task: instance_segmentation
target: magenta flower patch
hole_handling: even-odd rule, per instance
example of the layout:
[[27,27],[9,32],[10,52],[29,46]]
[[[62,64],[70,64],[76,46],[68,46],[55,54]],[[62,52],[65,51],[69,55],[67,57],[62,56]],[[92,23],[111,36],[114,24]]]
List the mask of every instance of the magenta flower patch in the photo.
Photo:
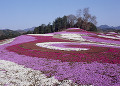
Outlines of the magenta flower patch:
[[[3,45],[0,46],[0,59],[2,60],[6,60],[17,63],[17,64],[22,65],[23,65],[28,68],[32,68],[34,70],[38,70],[45,74],[48,78],[53,76],[58,80],[62,81],[63,80],[70,80],[74,83],[75,83],[79,85],[84,85],[105,86],[119,86],[120,84],[120,56],[120,49],[119,34],[115,34],[117,33],[111,35],[111,33],[107,34],[100,34],[88,32],[80,29],[74,29],[70,28],[63,32],[58,32],[50,34],[44,35],[42,37],[42,34],[34,36],[35,35],[29,36],[31,35],[23,35],[15,38],[11,43]],[[35,45],[39,42],[40,46]],[[65,35],[60,35],[63,34]],[[68,37],[71,36],[73,37]]]

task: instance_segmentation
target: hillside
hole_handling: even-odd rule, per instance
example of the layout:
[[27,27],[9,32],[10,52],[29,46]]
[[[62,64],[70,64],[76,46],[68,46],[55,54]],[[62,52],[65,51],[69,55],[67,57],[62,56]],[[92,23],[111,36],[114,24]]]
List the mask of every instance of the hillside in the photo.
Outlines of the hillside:
[[0,42],[0,65],[0,75],[0,85],[5,86],[3,85],[20,86],[26,85],[29,86],[51,86],[49,85],[56,86],[79,86],[83,85],[96,86],[119,86],[120,84],[120,78],[119,80],[120,74],[120,34],[114,33],[116,32],[100,33],[86,31],[82,29],[76,28],[69,28],[63,31],[45,34],[30,34],[18,36],[18,37]]
[[1,29],[0,31],[0,36],[3,35],[5,35],[3,31]]
[[15,31],[20,33],[21,34],[25,33],[27,31],[21,30],[15,30]]
[[7,29],[3,30],[0,30],[0,40],[11,38],[21,35],[20,34],[19,32]]

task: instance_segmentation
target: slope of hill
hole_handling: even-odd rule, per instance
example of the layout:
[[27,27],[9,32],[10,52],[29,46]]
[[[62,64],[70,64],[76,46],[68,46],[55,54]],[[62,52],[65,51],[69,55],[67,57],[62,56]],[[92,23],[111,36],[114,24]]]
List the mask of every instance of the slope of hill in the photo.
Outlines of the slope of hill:
[[70,28],[63,31],[45,34],[32,34],[22,35],[18,37],[16,37],[13,41],[8,43],[9,44],[4,44],[0,46],[0,65],[0,75],[1,73],[0,80],[0,84],[4,86],[4,85],[21,86],[25,85],[30,86],[30,85],[37,86],[43,85],[44,86],[50,86],[50,85],[54,86],[58,85],[63,86],[79,86],[83,85],[98,86],[119,86],[120,84],[120,78],[119,80],[120,70],[120,34],[118,34],[114,32],[105,33],[100,33],[90,32],[77,28]]
[[3,30],[0,30],[0,36],[3,35],[4,35]]
[[15,31],[20,33],[21,34],[25,33],[27,31],[21,30],[15,30]]
[[19,32],[7,29],[3,30],[0,30],[0,40],[7,39],[8,38],[12,38],[20,35],[20,33]]
[[5,30],[3,30],[3,32],[5,35],[12,34],[16,35],[19,34],[20,36],[20,33],[19,32],[7,29]]

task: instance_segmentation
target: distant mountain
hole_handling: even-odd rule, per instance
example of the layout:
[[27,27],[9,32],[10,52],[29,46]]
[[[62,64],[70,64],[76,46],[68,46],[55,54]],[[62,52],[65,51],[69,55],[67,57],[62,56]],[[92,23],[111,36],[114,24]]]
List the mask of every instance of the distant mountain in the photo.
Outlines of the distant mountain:
[[108,25],[102,25],[97,28],[101,28],[100,29],[110,28]]
[[28,31],[34,31],[35,27],[31,27],[33,28],[28,28],[23,30],[27,32]]
[[102,25],[97,28],[102,29],[108,29],[109,28],[119,30],[120,28],[120,26],[115,27],[106,25]]
[[103,32],[118,32],[116,33],[120,32],[120,26],[115,27],[106,25],[102,25],[98,27],[98,31],[99,30]]
[[120,26],[116,26],[118,27],[115,27],[115,29],[119,29],[120,31]]
[[21,34],[25,33],[27,31],[21,30],[14,30],[20,33]]
[[19,32],[8,29],[3,29],[5,30],[0,30],[0,35],[4,35],[13,34],[21,34]]
[[15,30],[15,31],[20,33],[21,34],[26,34],[24,33],[28,34],[29,31],[32,32],[34,31],[35,27],[31,27],[33,28],[22,29],[24,30],[18,29],[20,30]]

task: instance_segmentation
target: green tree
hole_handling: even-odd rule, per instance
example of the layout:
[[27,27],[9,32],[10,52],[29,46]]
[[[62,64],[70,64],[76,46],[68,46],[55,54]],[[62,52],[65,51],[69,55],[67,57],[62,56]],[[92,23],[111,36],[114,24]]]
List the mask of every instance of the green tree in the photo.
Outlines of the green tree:
[[39,34],[39,27],[35,27],[34,31],[32,32],[35,34]]
[[62,28],[65,29],[67,28],[67,22],[68,24],[67,20],[67,16],[63,16],[62,19]]

